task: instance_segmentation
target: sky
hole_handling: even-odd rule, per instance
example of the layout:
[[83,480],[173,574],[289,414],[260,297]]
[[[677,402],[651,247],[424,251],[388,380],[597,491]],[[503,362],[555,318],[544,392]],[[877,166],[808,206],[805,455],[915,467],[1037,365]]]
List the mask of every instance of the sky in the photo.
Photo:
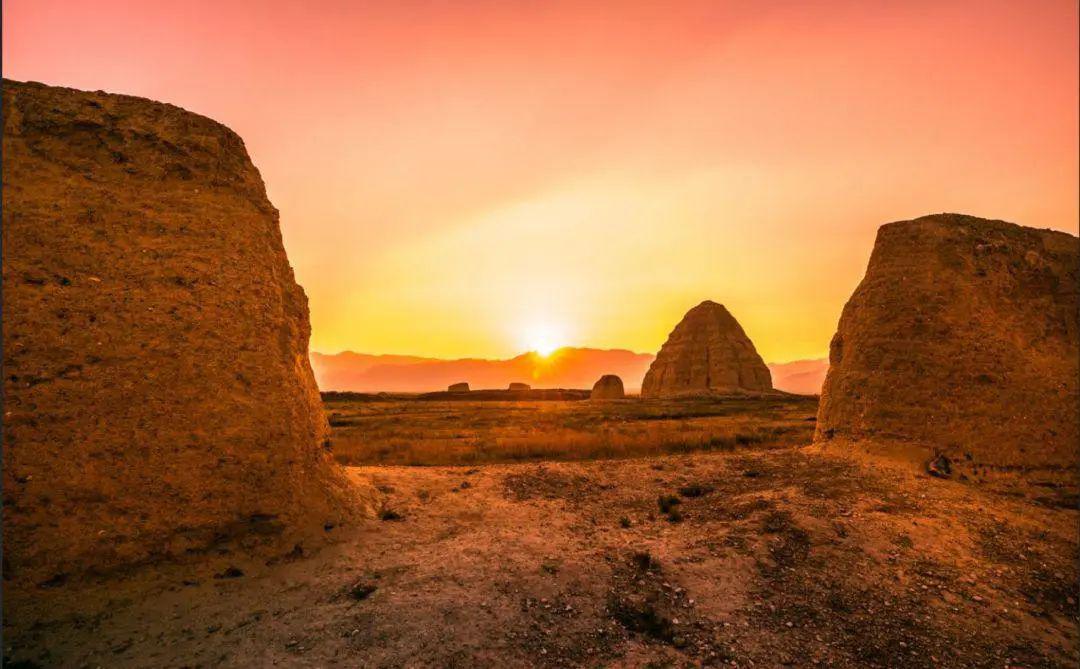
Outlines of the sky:
[[3,76],[141,96],[172,103],[220,121],[241,135],[279,211],[287,254],[310,299],[313,350],[505,358],[529,349],[574,345],[656,352],[685,311],[707,298],[727,305],[768,362],[825,356],[844,303],[863,274],[879,224],[948,210],[1078,233],[1078,18],[1075,0],[741,1],[593,2],[388,0],[384,2],[7,0],[3,4]]

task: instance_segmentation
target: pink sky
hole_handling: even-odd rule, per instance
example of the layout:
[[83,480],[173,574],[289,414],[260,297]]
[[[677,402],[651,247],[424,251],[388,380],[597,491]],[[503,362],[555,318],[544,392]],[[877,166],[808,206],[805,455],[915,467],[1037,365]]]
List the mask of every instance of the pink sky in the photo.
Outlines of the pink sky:
[[1027,2],[547,2],[152,2],[9,0],[3,4],[3,73],[9,78],[138,95],[172,103],[219,120],[242,135],[280,211],[288,254],[312,301],[313,348],[449,356],[506,356],[538,344],[561,343],[655,351],[683,312],[705,298],[727,304],[769,361],[824,355],[843,304],[862,274],[878,224],[940,211],[955,211],[1078,232],[1078,5],[1071,0]]

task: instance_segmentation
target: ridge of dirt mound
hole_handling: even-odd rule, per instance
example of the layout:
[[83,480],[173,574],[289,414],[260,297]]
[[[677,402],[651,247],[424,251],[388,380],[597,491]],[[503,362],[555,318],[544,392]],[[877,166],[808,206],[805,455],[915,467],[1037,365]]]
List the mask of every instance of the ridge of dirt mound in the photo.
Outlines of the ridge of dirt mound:
[[773,389],[770,371],[739,324],[724,306],[707,300],[691,309],[673,330],[652,363],[643,381],[641,394],[643,398],[667,397],[705,393],[758,392],[767,392]]
[[64,581],[68,576],[206,549],[230,537],[262,533],[278,536],[339,521],[361,507],[367,493],[348,482],[330,458],[327,425],[306,353],[310,330],[306,295],[296,283],[282,244],[277,214],[239,136],[214,121],[170,105],[138,98],[3,80],[3,179],[4,499],[4,572],[18,582]]
[[1070,234],[956,214],[940,214],[885,225],[880,228],[865,276],[844,309],[830,350],[830,367],[821,396],[815,441],[835,440],[897,442],[916,447],[915,453],[927,460],[943,456],[937,471],[979,478],[1010,471],[1074,471],[1078,456],[1078,293],[1080,240]]

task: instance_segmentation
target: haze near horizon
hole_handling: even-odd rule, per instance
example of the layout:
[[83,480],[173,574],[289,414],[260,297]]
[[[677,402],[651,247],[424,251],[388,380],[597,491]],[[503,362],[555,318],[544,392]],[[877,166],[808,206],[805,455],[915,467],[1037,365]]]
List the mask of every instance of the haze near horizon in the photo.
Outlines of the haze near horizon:
[[844,302],[862,275],[879,224],[952,210],[1077,233],[1077,8],[1075,2],[774,3],[625,3],[618,13],[579,3],[445,5],[419,2],[324,3],[318,11],[295,3],[192,2],[181,5],[13,0],[4,4],[4,76],[164,100],[220,121],[242,135],[281,216],[285,247],[311,302],[312,350],[496,358],[567,345],[655,352],[688,308],[706,298],[725,303],[769,362],[824,357]]

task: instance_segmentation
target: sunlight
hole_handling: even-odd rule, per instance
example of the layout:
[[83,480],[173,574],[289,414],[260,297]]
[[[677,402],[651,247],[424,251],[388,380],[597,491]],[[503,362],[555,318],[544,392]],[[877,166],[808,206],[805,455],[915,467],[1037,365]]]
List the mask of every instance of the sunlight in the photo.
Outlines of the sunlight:
[[542,356],[546,357],[565,344],[566,340],[564,329],[549,323],[533,323],[523,331],[522,343],[527,350],[533,351]]

